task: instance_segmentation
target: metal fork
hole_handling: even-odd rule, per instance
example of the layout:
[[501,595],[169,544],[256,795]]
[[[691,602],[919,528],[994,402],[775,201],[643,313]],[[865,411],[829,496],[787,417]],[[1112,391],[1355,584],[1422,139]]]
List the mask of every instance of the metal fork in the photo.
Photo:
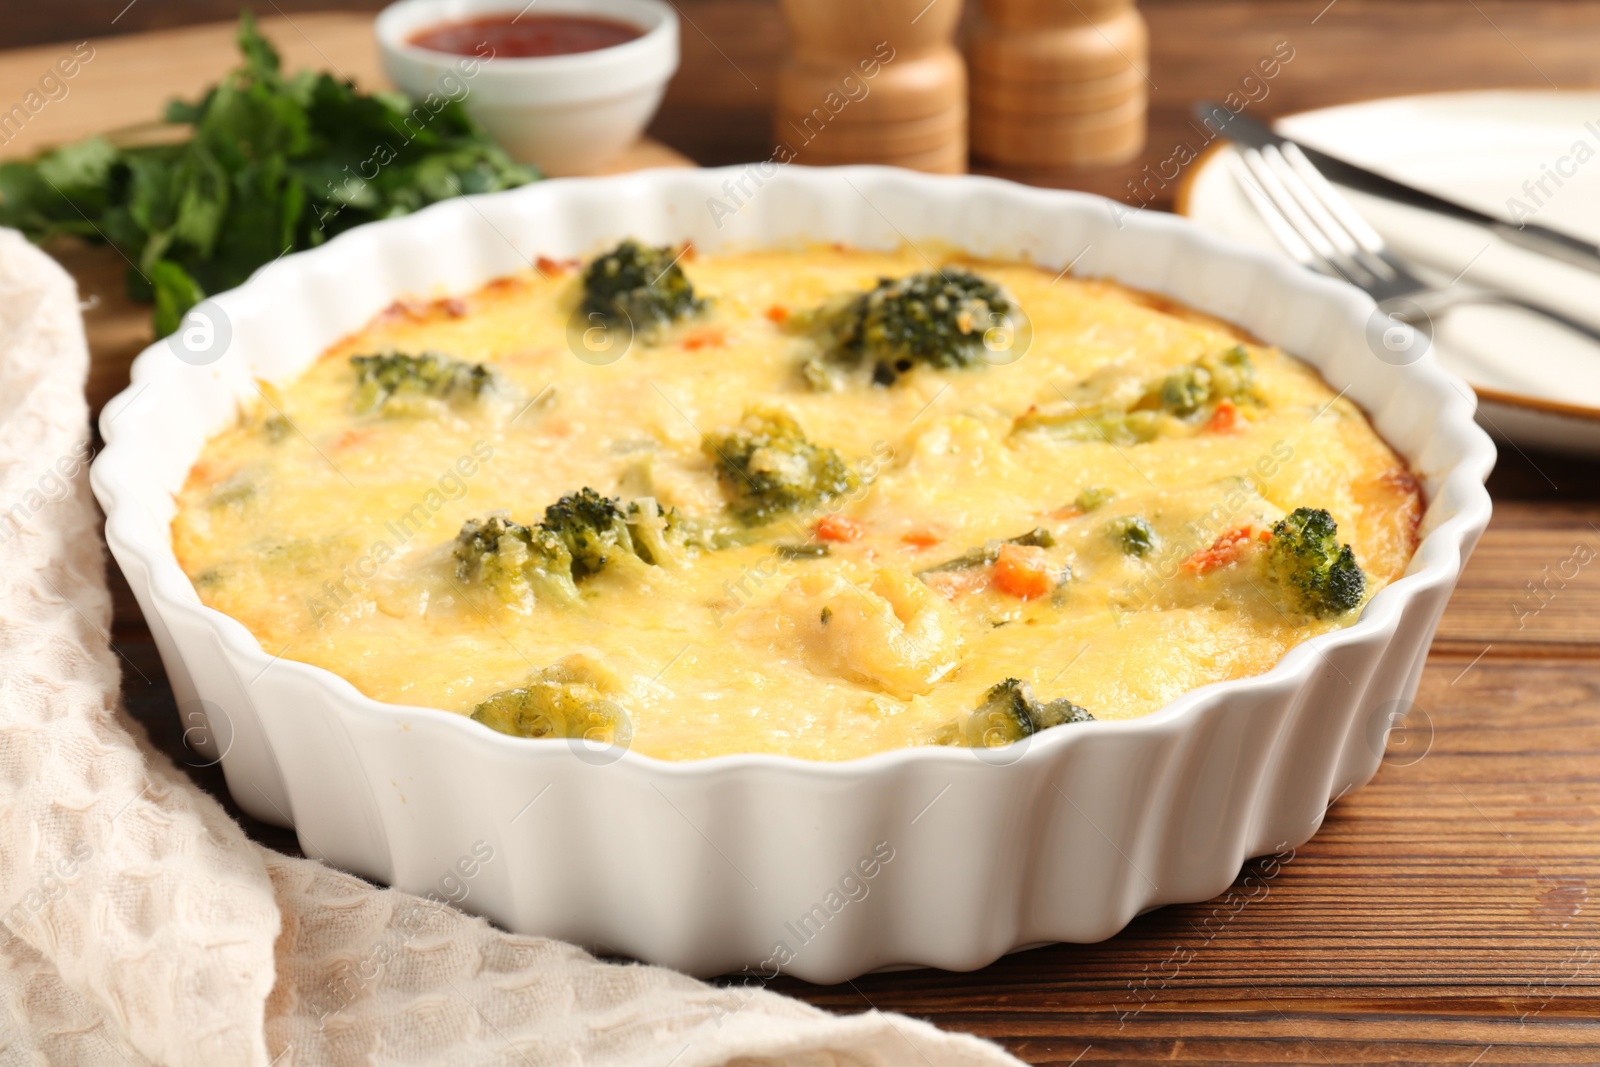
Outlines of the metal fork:
[[1236,156],[1228,158],[1233,175],[1283,249],[1303,266],[1348,281],[1372,295],[1384,315],[1431,332],[1432,316],[1464,304],[1486,304],[1520,308],[1538,314],[1600,343],[1600,330],[1550,307],[1489,290],[1459,284],[1459,279],[1444,288],[1425,282],[1393,255],[1384,241],[1292,142],[1255,147],[1235,141]]

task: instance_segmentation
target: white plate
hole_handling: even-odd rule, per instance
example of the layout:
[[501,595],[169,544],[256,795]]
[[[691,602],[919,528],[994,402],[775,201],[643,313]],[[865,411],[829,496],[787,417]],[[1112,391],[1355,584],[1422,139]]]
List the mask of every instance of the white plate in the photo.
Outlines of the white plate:
[[[1279,132],[1334,155],[1501,218],[1534,221],[1600,242],[1600,92],[1495,91],[1437,94],[1372,101],[1292,115],[1277,121]],[[1481,398],[1479,420],[1494,433],[1517,444],[1600,456],[1600,346],[1531,314],[1501,309],[1468,306],[1443,315],[1435,324],[1435,349],[1443,364],[1470,382]],[[1514,247],[1478,226],[1347,190],[1350,200],[1403,257],[1425,266],[1441,282],[1464,274],[1468,282],[1545,302],[1600,327],[1600,275]],[[1198,161],[1179,196],[1179,211],[1207,230],[1274,251],[1278,246],[1236,184],[1223,155],[1233,150],[1224,143]]]
[[[1496,453],[1473,419],[1470,390],[1427,357],[1402,367],[1376,359],[1363,334],[1376,305],[1354,289],[1219,239],[1163,212],[1115,221],[1106,200],[975,177],[935,177],[879,167],[771,167],[734,215],[712,209],[746,170],[660,170],[604,179],[548,180],[496,195],[448,200],[412,215],[356,228],[309,252],[287,256],[204,304],[214,323],[211,347],[157,341],[134,362],[130,388],[106,406],[92,484],[107,516],[107,538],[158,644],[187,727],[204,721],[234,798],[253,816],[294,827],[307,854],[417,893],[437,892],[516,931],[560,937],[707,975],[750,967],[830,983],[900,963],[972,970],[1021,945],[1106,939],[1144,909],[1222,893],[1246,859],[1305,841],[1333,799],[1375,774],[1391,724],[1405,714],[1444,605],[1491,512],[1483,482]],[[1055,729],[999,749],[907,748],[834,764],[752,753],[679,764],[563,740],[510,738],[448,711],[377,703],[331,672],[265,651],[241,623],[201,604],[172,551],[173,498],[208,437],[229,424],[259,378],[285,380],[401,295],[472,289],[539,256],[584,257],[626,235],[708,249],[836,241],[877,249],[926,240],[986,256],[1019,257],[1156,291],[1229,320],[1306,359],[1363,408],[1421,479],[1428,503],[1420,546],[1404,577],[1378,592],[1352,626],[1305,641],[1265,675],[1198,688],[1147,717]],[[453,865],[485,848],[494,855],[464,891]]]

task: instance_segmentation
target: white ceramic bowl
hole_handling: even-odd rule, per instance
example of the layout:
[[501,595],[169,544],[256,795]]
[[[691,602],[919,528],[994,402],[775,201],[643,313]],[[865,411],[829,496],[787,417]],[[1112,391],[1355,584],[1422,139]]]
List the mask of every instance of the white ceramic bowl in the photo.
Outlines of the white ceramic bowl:
[[[381,11],[374,25],[385,71],[397,86],[419,101],[430,95],[461,99],[470,114],[519,162],[535,164],[550,176],[590,173],[635,143],[656,111],[679,59],[678,22],[672,6],[660,0],[519,0],[400,0]],[[408,42],[417,32],[447,22],[527,11],[529,17],[553,14],[589,15],[629,23],[644,31],[640,38],[609,48],[557,56],[521,58],[498,56],[481,61],[422,48]]]
[[[514,930],[556,936],[705,975],[750,967],[829,983],[892,964],[974,969],[1021,945],[1104,939],[1151,906],[1207,899],[1227,888],[1246,859],[1306,840],[1332,798],[1374,775],[1391,724],[1413,695],[1438,617],[1491,511],[1484,484],[1495,450],[1473,421],[1471,393],[1427,358],[1403,368],[1376,359],[1364,337],[1373,302],[1354,289],[1212,236],[1169,214],[1115,214],[1105,199],[973,177],[933,177],[874,167],[815,170],[766,164],[738,170],[663,170],[613,178],[548,181],[501,194],[443,202],[411,216],[358,228],[313,251],[285,257],[196,311],[210,326],[185,333],[199,348],[158,341],[134,362],[131,386],[105,409],[92,482],[107,515],[107,537],[155,636],[187,726],[203,721],[236,801],[254,817],[294,827],[307,854],[414,892],[438,891]],[[207,438],[230,423],[256,378],[291,379],[328,345],[404,294],[467,290],[543,256],[584,257],[624,235],[703,248],[837,241],[882,249],[928,238],[987,256],[1024,257],[1156,291],[1228,319],[1308,360],[1363,407],[1421,478],[1428,500],[1421,545],[1405,576],[1376,595],[1355,624],[1298,646],[1266,675],[1197,689],[1145,718],[1050,730],[1004,750],[913,748],[835,764],[750,754],[683,763],[502,735],[447,711],[379,704],[330,672],[265,651],[239,622],[201,605],[170,547],[174,497]],[[478,841],[495,854],[466,884],[451,871]],[[748,195],[737,214],[714,209],[741,180]]]

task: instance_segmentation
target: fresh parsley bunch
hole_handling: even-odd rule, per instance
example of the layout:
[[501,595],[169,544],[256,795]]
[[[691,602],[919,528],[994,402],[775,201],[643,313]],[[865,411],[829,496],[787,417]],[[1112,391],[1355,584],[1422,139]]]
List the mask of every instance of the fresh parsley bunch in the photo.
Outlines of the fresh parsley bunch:
[[134,299],[153,303],[156,335],[176,331],[184,312],[208,295],[240,284],[257,268],[289,251],[309,248],[364,222],[400,215],[455,195],[503,190],[534,180],[538,173],[514,163],[468,116],[458,99],[430,93],[426,106],[394,93],[363,94],[327,73],[282,74],[279,55],[244,12],[237,38],[244,62],[195,104],[175,100],[167,107],[166,124],[191,128],[186,141],[123,147],[99,136],[49,151],[34,160],[0,165],[0,224],[20,229],[37,242],[62,234],[111,243],[129,260],[128,289]]

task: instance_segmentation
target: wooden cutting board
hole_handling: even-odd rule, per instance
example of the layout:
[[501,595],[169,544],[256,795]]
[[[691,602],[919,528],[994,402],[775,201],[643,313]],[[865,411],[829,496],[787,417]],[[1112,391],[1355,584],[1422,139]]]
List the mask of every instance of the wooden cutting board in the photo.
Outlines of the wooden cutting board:
[[[239,63],[234,22],[0,52],[0,161],[28,157],[51,146],[158,120],[170,98],[195,99]],[[126,299],[123,281],[124,261],[109,248],[67,246],[50,249],[79,282],[92,357],[88,397],[94,412],[127,383],[129,363],[152,339],[149,308]],[[309,68],[331,71],[365,88],[392,88],[381,67],[370,14],[334,12],[261,18],[261,31],[279,48],[287,71]],[[603,174],[665,166],[693,166],[692,161],[660,143],[645,138],[603,170]]]

